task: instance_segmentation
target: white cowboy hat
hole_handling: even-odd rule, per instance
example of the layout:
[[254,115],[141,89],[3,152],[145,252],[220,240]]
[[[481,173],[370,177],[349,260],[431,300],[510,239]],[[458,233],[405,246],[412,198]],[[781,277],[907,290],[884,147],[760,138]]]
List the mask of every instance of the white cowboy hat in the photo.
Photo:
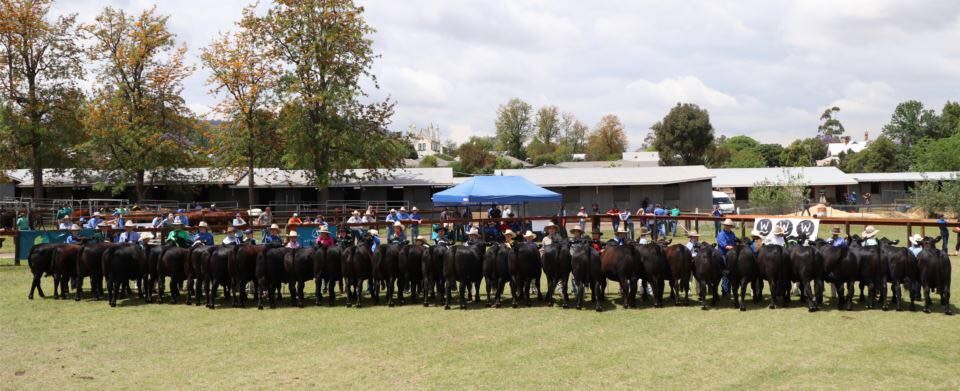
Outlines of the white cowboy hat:
[[697,231],[695,230],[690,230],[692,231],[688,231],[687,236],[688,237],[699,237],[699,235]]
[[923,237],[919,234],[915,234],[909,238],[909,240],[911,243],[915,245],[920,243],[923,239]]
[[551,228],[551,227],[555,228],[558,226],[551,221],[552,222],[548,222],[544,227],[544,231],[546,231],[547,228]]
[[759,230],[755,229],[754,228],[751,232],[751,237],[758,237],[758,238],[763,236],[761,232]]
[[508,229],[503,233],[504,237],[516,237],[516,233],[510,229]]
[[641,227],[639,231],[639,235],[642,236],[649,235],[650,233],[649,229],[648,228],[644,226],[645,227]]
[[628,232],[625,227],[620,227],[616,232],[616,234],[627,234]]
[[781,226],[777,225],[773,228],[772,233],[775,236],[781,236],[785,235],[785,231],[784,230]]
[[298,213],[293,213],[292,217],[293,216],[294,217],[298,217]]
[[353,215],[360,215],[361,213],[360,214],[359,210],[355,210],[350,213]]
[[402,207],[398,210],[402,212],[403,212],[407,211],[406,207]]
[[419,241],[423,241],[424,242],[428,241],[428,240],[427,236],[423,235],[420,235],[416,237],[415,240]]
[[98,222],[97,227],[102,228],[107,227],[105,228],[109,228],[111,227],[110,224],[104,221],[104,222],[99,223]]
[[321,233],[330,233],[328,228],[325,226],[321,226],[321,227],[318,232]]
[[867,226],[864,231],[863,231],[861,236],[865,239],[871,238],[877,235],[880,231],[878,230],[873,226]]
[[398,211],[395,209],[390,209],[389,212],[391,213],[395,213]]
[[831,230],[831,234],[836,235],[840,235],[841,233],[841,228],[839,227],[835,227]]
[[297,237],[298,235],[297,231],[293,230],[295,231],[290,231],[288,235],[290,237]]
[[147,241],[151,239],[154,239],[155,235],[151,232],[145,232],[140,235],[140,240],[143,241]]
[[227,227],[226,231],[229,232],[235,232],[236,230],[237,229],[233,226],[228,226],[230,227]]
[[523,237],[526,238],[536,238],[536,234],[529,230],[528,230],[524,233]]
[[418,208],[415,206],[411,208],[411,211],[418,211]]
[[575,226],[569,229],[570,233],[578,232],[583,233],[583,231],[579,226]]
[[271,230],[278,230],[280,229],[278,225],[276,224],[270,224],[272,225],[268,228]]
[[468,236],[477,235],[479,235],[479,233],[478,229],[474,227],[475,228],[471,228],[470,231],[467,232]]
[[364,216],[373,216],[373,213],[369,210],[364,213]]
[[367,232],[371,235],[374,236],[379,236],[379,233],[377,229],[371,229]]
[[395,221],[393,225],[391,226],[396,227],[400,227],[402,229],[404,228],[403,224],[399,221]]
[[77,224],[73,224],[70,226],[70,230],[73,231],[77,231],[81,230],[81,227]]
[[722,223],[723,226],[734,226],[735,224],[731,219],[727,218]]
[[183,221],[180,217],[176,217],[171,224],[172,225],[176,225],[183,226],[185,225]]
[[132,228],[136,226],[135,225],[132,221],[128,220],[126,222],[125,220],[124,227]]
[[102,214],[98,211],[94,212],[93,216],[98,217],[102,216],[100,215]]
[[198,225],[198,227],[206,228],[209,227],[208,223],[204,222],[206,221],[201,221]]

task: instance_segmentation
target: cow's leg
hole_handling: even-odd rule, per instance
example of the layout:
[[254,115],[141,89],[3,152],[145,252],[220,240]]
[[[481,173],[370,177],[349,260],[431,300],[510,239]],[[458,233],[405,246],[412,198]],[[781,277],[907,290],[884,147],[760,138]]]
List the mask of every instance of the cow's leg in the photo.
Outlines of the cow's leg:
[[452,291],[452,285],[451,281],[447,280],[446,279],[444,286],[444,309],[448,310],[451,308],[450,306]]
[[770,300],[769,309],[776,309],[776,302],[779,294],[778,287],[774,279],[772,277],[767,281],[770,289]]
[[[158,287],[157,292],[158,304],[162,304],[164,301],[164,293],[165,295],[164,286],[166,277],[163,275],[158,276]],[[171,287],[170,285],[171,297],[173,294],[174,288],[173,284],[175,279],[171,277]],[[176,299],[173,299],[171,303],[174,304],[176,303]],[[148,299],[148,302],[152,302],[152,297]]]
[[562,306],[565,309],[569,307],[569,301],[568,288],[569,276],[565,277],[560,279],[561,286],[561,291],[563,299]]
[[84,278],[78,275],[76,284],[75,301],[80,301],[81,299],[82,290],[83,282]]
[[467,279],[461,279],[459,282],[459,297],[460,309],[467,309],[467,297],[469,294],[467,290],[470,283]]
[[53,297],[57,301],[60,297],[59,293],[60,289],[60,280],[59,273],[55,273],[54,272],[53,277],[54,286]]

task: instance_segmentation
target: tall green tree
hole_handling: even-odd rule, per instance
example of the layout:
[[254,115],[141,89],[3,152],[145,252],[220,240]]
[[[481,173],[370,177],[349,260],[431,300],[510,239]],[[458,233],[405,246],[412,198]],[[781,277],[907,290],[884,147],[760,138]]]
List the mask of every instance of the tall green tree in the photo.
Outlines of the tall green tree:
[[513,157],[521,160],[526,158],[526,154],[523,147],[533,130],[532,106],[518,98],[513,98],[505,104],[499,106],[497,110],[497,118],[495,122],[496,136],[500,147]]
[[571,114],[566,112],[563,117],[564,129],[564,142],[569,148],[571,154],[578,153],[584,153],[586,148],[587,136],[589,129],[589,127]]
[[796,140],[783,150],[780,157],[780,163],[786,167],[807,167],[816,166],[816,161],[823,159],[827,156],[828,150],[827,146],[824,142],[817,138],[807,138],[800,140]]
[[784,149],[782,145],[778,144],[762,144],[757,147],[758,152],[762,155],[765,161],[765,167],[781,167],[780,157]]
[[934,138],[940,138],[945,136],[942,132],[939,122],[939,116],[932,110],[924,109],[923,105],[920,101],[910,100],[897,105],[891,117],[890,122],[883,127],[883,134],[898,144],[908,147],[912,147],[916,142],[925,137]]
[[168,28],[169,17],[152,8],[135,16],[107,6],[96,18],[96,22],[83,27],[95,42],[89,51],[91,59],[100,63],[99,81],[86,123],[89,138],[85,146],[91,156],[98,156],[97,164],[111,174],[107,181],[118,190],[133,182],[138,202],[146,197],[145,175],[148,171],[157,174],[179,167],[190,166],[190,161],[197,156],[192,149],[192,137],[196,132],[196,123],[181,97],[183,79],[192,73],[193,68],[185,64],[186,46],[177,46],[174,34]]
[[826,109],[825,110],[820,117],[821,123],[818,127],[818,135],[819,133],[826,142],[833,142],[839,138],[845,131],[845,130],[842,124],[838,119],[833,116],[840,111],[839,107],[834,106]]
[[373,50],[372,36],[375,31],[363,17],[364,9],[349,0],[278,0],[260,17],[253,7],[246,8],[241,26],[258,33],[269,56],[280,63],[282,71],[278,91],[283,107],[280,113],[281,125],[287,144],[284,160],[287,166],[306,170],[310,179],[319,190],[321,199],[325,199],[330,182],[342,179],[366,179],[389,175],[389,171],[402,166],[407,150],[402,136],[388,131],[395,103],[388,99],[367,104],[368,97],[362,82],[369,80],[374,88],[378,88],[372,69],[374,60],[378,57]]
[[703,164],[705,153],[713,141],[714,134],[707,110],[701,108],[695,104],[688,103],[678,104],[661,120],[651,127],[655,135],[654,148],[659,152],[660,160],[664,165],[694,165]]
[[950,137],[939,139],[922,139],[913,150],[913,163],[910,169],[918,171],[960,171],[960,132]]
[[947,101],[941,111],[939,126],[941,126],[940,135],[944,137],[948,137],[952,135],[960,134],[960,102],[955,102]]
[[497,160],[496,156],[491,153],[491,148],[492,144],[490,139],[475,136],[459,146],[458,155],[461,160],[453,164],[454,171],[459,174],[488,174],[492,173]]
[[7,116],[8,126],[0,134],[0,160],[6,160],[5,166],[26,166],[31,170],[33,181],[33,198],[44,197],[43,168],[58,166],[56,162],[65,160],[66,154],[81,136],[81,128],[76,123],[84,98],[76,82],[83,76],[82,54],[76,22],[76,13],[55,17],[49,13],[53,0],[0,0],[0,75],[3,85],[0,89],[0,102],[8,108]]
[[555,106],[548,105],[540,108],[537,113],[536,120],[536,135],[539,140],[546,145],[552,145],[556,143],[561,135],[562,117],[559,109]]
[[760,143],[754,139],[748,136],[742,135],[738,135],[725,140],[723,144],[733,151],[740,151],[746,149],[756,149],[759,147]]
[[726,168],[753,168],[766,167],[766,161],[761,153],[756,149],[742,149],[731,153],[729,160],[724,166]]
[[596,126],[593,132],[589,137],[586,149],[588,160],[617,160],[622,157],[622,153],[626,151],[627,144],[627,140],[623,125],[618,117],[612,114],[608,114],[601,118],[600,122]]
[[908,170],[908,160],[903,152],[903,148],[895,143],[886,136],[880,136],[869,144],[864,150],[856,153],[847,153],[842,156],[840,160],[840,168],[844,171],[849,173],[858,172],[896,172]]

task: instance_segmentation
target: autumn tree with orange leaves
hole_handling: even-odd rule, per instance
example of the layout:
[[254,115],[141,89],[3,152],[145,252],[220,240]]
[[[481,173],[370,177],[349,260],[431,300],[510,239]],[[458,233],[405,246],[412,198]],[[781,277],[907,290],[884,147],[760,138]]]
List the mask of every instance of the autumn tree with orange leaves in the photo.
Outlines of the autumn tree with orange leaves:
[[154,7],[135,16],[107,6],[96,18],[96,22],[83,27],[95,43],[89,49],[90,58],[99,64],[99,76],[87,117],[87,128],[90,136],[85,146],[98,165],[108,173],[106,183],[119,190],[132,183],[138,201],[146,198],[146,175],[173,177],[172,172],[179,167],[189,167],[196,157],[195,138],[197,127],[181,96],[183,79],[193,72],[193,68],[185,63],[186,47],[177,43],[174,35],[168,29],[168,16],[158,14]]

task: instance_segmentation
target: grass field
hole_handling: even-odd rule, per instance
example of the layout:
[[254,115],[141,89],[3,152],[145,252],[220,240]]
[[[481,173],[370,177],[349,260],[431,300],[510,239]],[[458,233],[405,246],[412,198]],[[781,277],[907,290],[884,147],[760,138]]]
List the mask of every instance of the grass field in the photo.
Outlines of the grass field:
[[[341,297],[336,308],[283,308],[263,310],[144,304],[138,300],[123,300],[118,308],[109,308],[105,302],[42,299],[26,300],[30,277],[26,266],[13,267],[6,260],[0,268],[0,389],[78,388],[143,388],[314,387],[391,389],[432,388],[629,388],[648,387],[672,389],[727,388],[919,388],[960,389],[960,317],[946,317],[938,304],[934,313],[865,310],[857,303],[854,313],[834,310],[828,293],[829,310],[811,314],[797,305],[787,309],[770,310],[753,303],[744,314],[726,303],[724,308],[702,312],[697,306],[625,310],[608,303],[602,313],[545,307],[489,309],[477,305],[466,311],[421,306],[345,308]],[[615,282],[608,286],[608,299],[618,299]],[[50,294],[52,281],[46,277],[42,283]],[[954,282],[960,276],[955,263]],[[951,289],[956,302],[958,287]]]

